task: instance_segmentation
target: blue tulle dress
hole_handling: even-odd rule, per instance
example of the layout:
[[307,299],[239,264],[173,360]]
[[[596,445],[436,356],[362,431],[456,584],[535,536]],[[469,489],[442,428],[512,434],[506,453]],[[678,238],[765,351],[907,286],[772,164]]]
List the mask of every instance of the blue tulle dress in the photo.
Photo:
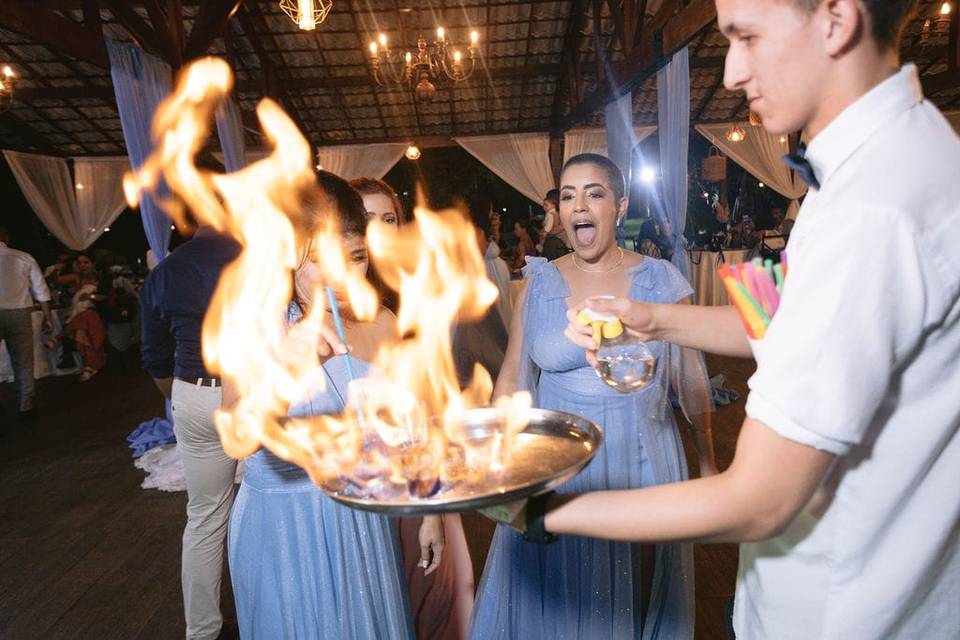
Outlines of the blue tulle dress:
[[[229,525],[229,561],[241,638],[253,640],[296,639],[365,640],[414,638],[409,603],[395,527],[388,517],[340,506],[317,489],[301,468],[281,460],[265,449],[246,459],[244,479],[235,502]],[[347,393],[348,376],[343,355],[326,361],[327,388],[307,402],[291,408],[290,415],[301,416],[340,412]],[[351,357],[353,369],[358,376],[366,375],[367,365]]]
[[[552,545],[526,543],[519,534],[502,524],[496,531],[476,601],[469,637],[477,639],[568,639],[633,638],[679,640],[693,637],[694,615],[692,547],[686,544],[657,545],[654,549],[653,581],[646,618],[641,620],[641,546],[565,535]],[[605,385],[586,362],[584,350],[564,338],[569,290],[558,268],[544,259],[529,259],[525,273],[528,283],[524,310],[524,337],[520,373],[521,386],[534,391],[534,406],[581,415],[597,423],[604,431],[605,442],[587,469],[559,489],[566,494],[595,490],[633,488],[680,481],[688,478],[684,455],[668,396],[671,384],[682,387],[691,380],[703,397],[698,404],[684,393],[681,398],[692,413],[710,410],[709,389],[700,354],[655,341],[649,345],[658,361],[653,382],[637,392],[624,395]],[[647,258],[631,272],[631,299],[673,303],[693,293],[688,283],[669,262]]]

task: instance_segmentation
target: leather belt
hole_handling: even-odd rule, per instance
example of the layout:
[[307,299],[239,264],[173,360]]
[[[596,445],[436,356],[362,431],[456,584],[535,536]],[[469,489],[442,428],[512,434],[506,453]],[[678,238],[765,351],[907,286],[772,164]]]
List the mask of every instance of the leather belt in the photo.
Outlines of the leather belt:
[[215,377],[211,378],[205,378],[201,377],[197,378],[185,378],[177,376],[176,379],[189,384],[203,387],[207,386],[211,388],[221,387],[222,383],[220,379]]

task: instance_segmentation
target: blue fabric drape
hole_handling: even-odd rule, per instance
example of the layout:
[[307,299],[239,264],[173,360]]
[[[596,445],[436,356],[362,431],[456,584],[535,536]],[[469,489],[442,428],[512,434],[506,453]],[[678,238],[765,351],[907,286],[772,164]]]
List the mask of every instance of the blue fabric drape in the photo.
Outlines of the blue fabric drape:
[[228,99],[222,103],[217,113],[216,122],[218,135],[223,153],[226,172],[233,172],[242,169],[246,166],[245,147],[242,122],[238,106],[233,99]]
[[[632,156],[633,149],[637,144],[632,115],[633,99],[632,92],[628,92],[620,98],[606,105],[605,110],[605,116],[607,139],[607,155],[621,170],[625,181],[626,193],[630,193]],[[617,242],[620,247],[625,247],[625,237],[623,231],[623,221],[617,227]]]
[[[119,43],[106,37],[105,41],[111,67],[111,75],[128,156],[133,170],[138,170],[152,151],[153,146],[150,132],[153,115],[161,101],[171,92],[172,78],[170,67],[161,60],[146,53],[135,45]],[[140,204],[141,218],[150,249],[159,261],[167,255],[171,232],[170,219],[149,195],[143,193]],[[166,187],[161,185],[158,192],[162,198]]]
[[670,62],[657,72],[660,158],[665,215],[672,228],[672,241],[674,246],[673,263],[689,280],[689,265],[684,240],[684,232],[687,214],[688,182],[688,161],[690,122],[690,80],[688,47],[673,55]]

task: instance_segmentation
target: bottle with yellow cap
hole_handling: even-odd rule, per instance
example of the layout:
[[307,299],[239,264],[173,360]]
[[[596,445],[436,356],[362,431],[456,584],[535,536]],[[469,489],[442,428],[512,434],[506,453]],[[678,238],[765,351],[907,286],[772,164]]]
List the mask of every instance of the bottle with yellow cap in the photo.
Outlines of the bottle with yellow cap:
[[629,393],[643,388],[652,380],[655,368],[655,358],[646,344],[631,337],[625,330],[620,319],[614,316],[599,313],[585,308],[578,316],[578,321],[583,325],[592,327],[593,335],[597,345],[598,375],[608,385],[620,392]]

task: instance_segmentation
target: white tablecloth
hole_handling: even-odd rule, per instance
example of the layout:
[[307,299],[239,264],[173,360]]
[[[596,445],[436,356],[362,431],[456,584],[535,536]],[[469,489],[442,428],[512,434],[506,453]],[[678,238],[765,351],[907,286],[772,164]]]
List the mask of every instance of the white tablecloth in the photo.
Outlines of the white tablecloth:
[[[42,333],[43,315],[41,311],[33,311],[32,316],[34,339],[34,364],[35,378],[41,378],[53,375],[67,375],[74,374],[80,371],[80,367],[69,369],[57,369],[56,366],[62,353],[62,348],[59,344],[54,351],[48,352],[44,346],[44,341],[50,337],[44,337]],[[0,382],[12,382],[14,378],[12,364],[5,341],[0,344]],[[62,320],[66,317],[68,309],[52,311],[55,334],[60,332],[62,328]]]
[[691,284],[694,290],[694,302],[699,305],[720,306],[729,304],[725,288],[716,270],[725,263],[730,264],[738,264],[743,262],[750,250],[746,249],[738,250],[725,250],[721,252],[699,251],[689,251]]

